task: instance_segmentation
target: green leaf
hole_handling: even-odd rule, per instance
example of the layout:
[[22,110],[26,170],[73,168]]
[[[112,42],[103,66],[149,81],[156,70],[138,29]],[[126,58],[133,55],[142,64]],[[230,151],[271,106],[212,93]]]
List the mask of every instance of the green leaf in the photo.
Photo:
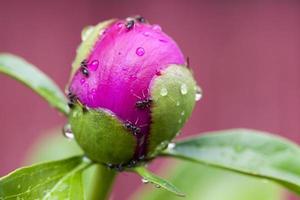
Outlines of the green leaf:
[[41,199],[45,200],[52,199],[77,199],[79,200],[84,199],[84,193],[83,195],[81,176],[82,170],[86,168],[91,165],[91,162],[84,159],[80,156],[76,156],[68,159],[57,161],[39,164],[28,167],[21,168],[0,179],[0,200],[19,199]]
[[298,146],[284,139],[258,131],[243,129],[234,129],[230,130],[208,133],[202,136],[190,139],[176,143],[175,148],[169,148],[162,153],[166,155],[180,158],[230,170],[249,175],[273,180],[283,185],[293,191],[300,194],[300,150]]
[[[283,193],[278,186],[270,181],[262,180],[255,177],[246,176],[207,166],[192,162],[180,161],[179,160],[175,162],[168,162],[159,172],[160,174],[164,174],[171,182],[182,189],[186,194],[186,199],[191,200],[278,200],[283,199]],[[169,192],[164,190],[154,189],[145,184],[137,193],[135,193],[131,199],[138,200],[142,198],[144,200],[151,200],[155,199],[170,200],[168,199],[176,200],[183,199],[175,196]]]
[[66,99],[64,95],[59,88],[50,78],[37,68],[23,59],[14,55],[8,54],[0,54],[0,73],[4,73],[28,86],[30,88],[41,96],[46,100],[54,107],[65,114],[69,113],[69,108],[68,108]]
[[58,129],[53,129],[49,131],[45,131],[45,133],[38,137],[35,137],[32,141],[32,145],[31,145],[29,150],[25,157],[24,161],[24,165],[31,165],[35,163],[54,161],[63,159],[79,155],[83,155],[84,153],[74,139],[68,139],[67,140],[65,136],[63,136],[61,128],[56,128]]
[[170,192],[182,197],[186,195],[183,193],[177,188],[172,184],[165,180],[157,176],[150,172],[144,167],[136,167],[131,170],[135,172],[144,178],[143,179],[143,180],[150,183],[155,184],[156,187],[160,187]]

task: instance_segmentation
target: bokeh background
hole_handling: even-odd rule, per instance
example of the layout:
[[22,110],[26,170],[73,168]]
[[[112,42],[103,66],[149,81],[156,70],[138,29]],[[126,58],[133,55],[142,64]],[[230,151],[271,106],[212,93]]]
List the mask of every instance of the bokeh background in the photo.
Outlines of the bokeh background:
[[[174,38],[182,49],[185,55],[190,57],[190,63],[197,79],[204,91],[204,97],[198,104],[191,118],[185,127],[183,137],[205,131],[239,127],[259,129],[275,133],[299,143],[300,135],[300,1],[235,1],[163,0],[109,0],[35,1],[31,0],[23,1],[12,0],[8,1],[0,0],[0,52],[11,52],[24,57],[52,77],[59,85],[63,89],[68,80],[71,63],[75,55],[76,48],[80,42],[80,32],[83,27],[113,17],[123,18],[131,15],[140,14],[147,18],[151,23],[157,23],[161,25],[164,31]],[[22,165],[25,156],[35,139],[50,129],[62,126],[67,121],[38,96],[24,86],[5,76],[0,75],[0,172],[1,176]],[[125,174],[119,177],[114,193],[115,199],[124,199],[141,184],[137,176]],[[154,169],[161,165],[160,161],[154,164]]]

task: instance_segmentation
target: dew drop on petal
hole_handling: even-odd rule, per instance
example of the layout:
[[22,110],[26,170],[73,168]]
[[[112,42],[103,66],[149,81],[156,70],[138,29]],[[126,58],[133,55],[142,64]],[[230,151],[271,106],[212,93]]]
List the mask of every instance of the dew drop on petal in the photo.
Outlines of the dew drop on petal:
[[202,95],[202,90],[198,85],[196,88],[195,101],[198,101],[202,98],[203,94]]
[[144,48],[140,47],[139,46],[136,50],[136,54],[139,56],[143,56],[145,53],[145,52]]
[[152,29],[156,31],[161,31],[162,30],[160,26],[158,25],[153,25]]
[[81,84],[84,84],[85,83],[85,79],[83,77],[80,81]]
[[164,87],[160,90],[160,95],[162,96],[166,96],[168,94],[168,90]]
[[123,26],[123,22],[122,24],[121,22],[117,24],[117,29],[119,29],[120,30]]
[[71,129],[71,125],[70,124],[66,124],[63,129],[63,133],[65,137],[69,139],[73,139],[74,137],[74,135]]
[[187,85],[186,84],[182,84],[180,88],[181,94],[183,95],[187,94],[188,90]]
[[151,34],[148,32],[144,32],[143,35],[147,37]]
[[96,94],[96,89],[94,87],[91,91],[91,93]]
[[143,181],[141,182],[145,184],[149,183],[149,180],[148,180],[144,178],[143,177],[141,181]]
[[96,71],[97,70],[99,65],[99,61],[97,60],[93,60],[89,66],[89,69],[92,71]]

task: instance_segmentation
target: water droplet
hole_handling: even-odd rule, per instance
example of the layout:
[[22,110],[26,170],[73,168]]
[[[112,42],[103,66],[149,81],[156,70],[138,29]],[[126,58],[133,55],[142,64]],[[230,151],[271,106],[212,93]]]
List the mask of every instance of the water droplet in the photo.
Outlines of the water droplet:
[[81,84],[85,83],[85,79],[83,77],[80,81]]
[[166,96],[168,94],[168,90],[164,87],[163,87],[160,92],[161,97],[162,96]]
[[94,96],[96,93],[96,89],[94,87],[91,91],[91,92]]
[[199,101],[202,97],[203,95],[202,94],[202,90],[198,85],[196,88],[195,101]]
[[89,87],[89,84],[87,83],[86,82],[83,86],[87,88]]
[[107,163],[107,168],[112,169],[114,168],[114,165],[111,163]]
[[82,159],[82,161],[86,163],[90,163],[91,161],[87,156],[83,156]]
[[144,178],[143,177],[141,181],[143,181],[141,182],[145,184],[149,183],[149,180],[148,180]]
[[123,27],[123,23],[119,22],[117,25],[117,29],[119,29],[119,30]]
[[181,116],[184,116],[185,114],[185,112],[183,110],[181,113]]
[[156,31],[161,31],[162,30],[160,26],[158,25],[153,25],[152,29]]
[[176,144],[174,143],[169,143],[167,148],[170,149],[171,149],[175,148]]
[[89,66],[89,69],[92,71],[96,71],[97,70],[99,65],[99,61],[97,60],[93,60]]
[[161,186],[157,184],[155,186],[156,188],[160,188]]
[[69,139],[73,139],[74,137],[74,135],[71,129],[71,125],[70,124],[66,124],[63,129],[63,133],[65,137]]
[[176,103],[176,106],[180,106],[180,102],[178,100]]
[[84,28],[81,33],[81,37],[82,41],[85,41],[89,36],[93,30],[94,27],[92,26],[88,26],[84,27]]
[[186,84],[182,84],[180,88],[181,94],[183,95],[187,94],[188,90],[187,85]]
[[139,56],[143,56],[145,53],[145,52],[144,48],[140,47],[139,46],[136,50],[136,54]]
[[147,37],[151,34],[148,32],[144,32],[143,35]]

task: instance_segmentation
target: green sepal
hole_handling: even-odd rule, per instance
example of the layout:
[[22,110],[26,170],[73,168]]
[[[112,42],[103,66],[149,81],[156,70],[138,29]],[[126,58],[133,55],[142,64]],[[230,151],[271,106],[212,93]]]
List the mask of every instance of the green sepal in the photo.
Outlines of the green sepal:
[[197,87],[196,83],[191,72],[187,67],[173,64],[169,66],[164,70],[160,76],[154,78],[151,84],[151,94],[153,102],[151,110],[152,123],[150,129],[150,133],[148,142],[149,144],[148,149],[150,157],[154,156],[166,147],[168,144],[176,135],[181,129],[191,114],[195,104],[195,98]]
[[103,109],[90,109],[88,110],[80,105],[76,105],[72,110],[69,116],[69,121],[76,140],[83,150],[88,157],[93,160],[100,163],[113,164],[123,164],[129,162],[132,158],[134,154],[136,146],[136,139],[132,133],[127,130],[119,119],[111,113]]

